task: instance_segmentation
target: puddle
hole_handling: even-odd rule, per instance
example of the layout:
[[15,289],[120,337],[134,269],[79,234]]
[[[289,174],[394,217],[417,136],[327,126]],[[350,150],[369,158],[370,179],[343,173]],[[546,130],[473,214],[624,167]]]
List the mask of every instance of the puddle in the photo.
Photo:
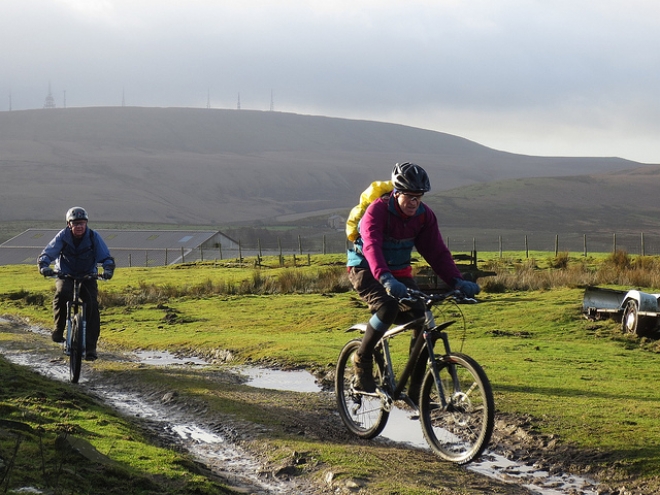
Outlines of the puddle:
[[301,392],[320,392],[321,388],[316,382],[315,377],[307,371],[299,370],[286,371],[243,366],[235,368],[239,373],[248,377],[247,385],[257,388]]
[[133,354],[138,361],[143,364],[157,366],[185,365],[204,366],[208,365],[208,363],[202,359],[195,357],[177,356],[167,351],[135,351]]

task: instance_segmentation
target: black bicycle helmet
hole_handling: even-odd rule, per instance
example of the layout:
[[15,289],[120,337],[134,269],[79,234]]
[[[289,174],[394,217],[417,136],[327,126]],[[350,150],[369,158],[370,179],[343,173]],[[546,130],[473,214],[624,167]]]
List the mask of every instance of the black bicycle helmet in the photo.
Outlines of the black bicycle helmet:
[[69,209],[66,214],[66,220],[67,224],[73,221],[78,220],[88,220],[88,215],[85,209],[81,207],[77,206]]
[[431,190],[429,178],[425,170],[418,165],[407,162],[402,163],[397,163],[392,172],[392,182],[395,189],[401,191],[406,191],[418,193],[425,193]]

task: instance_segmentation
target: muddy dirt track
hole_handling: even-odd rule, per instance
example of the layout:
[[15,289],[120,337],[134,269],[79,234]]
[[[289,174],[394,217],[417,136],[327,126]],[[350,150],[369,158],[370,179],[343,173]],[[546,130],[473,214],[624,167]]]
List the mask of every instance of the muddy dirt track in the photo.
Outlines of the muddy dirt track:
[[[331,390],[331,375],[317,376],[320,391],[303,395],[291,394],[296,407],[283,407],[277,426],[266,426],[215,414],[202,402],[185,401],[165,385],[151,385],[101,372],[97,366],[85,363],[79,387],[90,395],[131,417],[159,443],[188,451],[198,464],[201,471],[234,487],[240,492],[262,495],[279,494],[300,494],[385,493],[370,491],[369,486],[375,480],[345,479],[337,480],[331,468],[315,464],[299,452],[277,465],[268,463],[260,439],[268,438],[272,428],[278,428],[277,434],[352,445],[357,449],[378,448],[378,455],[400,476],[412,476],[422,486],[433,487],[432,493],[490,494],[595,495],[625,495],[654,493],[640,484],[614,487],[596,483],[599,473],[593,472],[593,465],[606,459],[602,454],[579,451],[560,444],[559,439],[534,433],[532,418],[513,418],[498,414],[491,446],[480,463],[469,468],[452,466],[439,460],[426,449],[381,438],[375,441],[361,441],[349,434],[336,413],[334,395]],[[0,331],[15,334],[16,338],[3,341],[0,353],[14,363],[30,367],[41,374],[63,381],[68,380],[68,368],[59,347],[51,342],[47,330],[5,317],[0,320]],[[229,369],[222,371],[212,366],[213,381],[217,383],[243,383],[247,377]],[[134,363],[137,357],[107,352],[100,348],[100,359]],[[248,400],[270,402],[273,394],[266,389],[253,389]],[[182,359],[177,366],[197,366],[192,359]],[[305,475],[299,476],[301,465]]]

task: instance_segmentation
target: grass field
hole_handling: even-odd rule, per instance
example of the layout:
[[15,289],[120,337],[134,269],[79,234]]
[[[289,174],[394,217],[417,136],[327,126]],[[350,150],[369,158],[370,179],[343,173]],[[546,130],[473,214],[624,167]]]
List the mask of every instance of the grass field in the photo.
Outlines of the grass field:
[[[585,260],[555,257],[537,252],[533,264],[511,252],[504,261],[495,255],[483,262],[499,274],[483,281],[479,304],[460,307],[466,322],[466,332],[458,324],[450,328],[454,348],[473,356],[486,370],[494,390],[498,412],[530,417],[536,430],[587,451],[604,453],[602,464],[594,467],[594,473],[609,473],[610,481],[641,478],[654,484],[660,477],[660,390],[654,378],[660,365],[659,348],[655,341],[623,335],[614,320],[590,322],[581,315],[584,277],[599,281],[608,273],[615,282],[631,279],[633,270],[645,270],[646,278],[636,274],[637,280],[652,280],[657,260],[617,260],[628,267],[615,277],[611,265],[618,261],[604,256]],[[343,271],[336,257],[317,257],[310,267],[256,270],[249,266],[206,263],[157,268],[120,269],[109,283],[102,283],[102,317],[101,358],[104,349],[157,349],[189,352],[208,357],[218,356],[220,351],[229,351],[234,363],[253,362],[288,364],[314,369],[331,369],[341,347],[349,338],[343,331],[354,322],[367,320],[368,310],[341,280]],[[39,277],[35,267],[11,266],[0,268],[0,312],[25,318],[49,328],[51,324],[50,299],[54,282]],[[394,357],[402,364],[407,343],[402,341]],[[536,285],[529,280],[532,276],[546,281]],[[506,285],[537,288],[510,289]],[[455,310],[443,316],[457,318]]]

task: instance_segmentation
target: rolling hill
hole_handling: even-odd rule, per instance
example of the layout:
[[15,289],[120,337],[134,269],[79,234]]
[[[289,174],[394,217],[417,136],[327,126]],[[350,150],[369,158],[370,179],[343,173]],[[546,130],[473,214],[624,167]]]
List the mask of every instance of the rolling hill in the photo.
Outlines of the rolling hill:
[[[77,203],[87,208],[95,221],[209,225],[225,225],[249,222],[272,223],[282,219],[348,210],[370,181],[387,179],[394,162],[413,161],[428,169],[435,194],[428,199],[434,206],[452,209],[451,221],[473,224],[503,222],[523,226],[540,221],[533,213],[558,219],[561,213],[584,218],[595,225],[604,214],[623,223],[631,219],[624,211],[657,188],[659,169],[618,158],[535,157],[501,152],[456,136],[394,124],[272,112],[209,109],[112,107],[104,108],[78,108],[0,112],[0,222],[23,220],[61,220],[67,208]],[[654,208],[647,207],[638,219],[658,217]]]
[[467,226],[531,232],[535,231],[558,232],[605,232],[638,233],[642,232],[660,234],[660,203],[656,199],[660,185],[660,166],[646,166],[633,169],[591,175],[544,178],[523,178],[476,184],[434,194],[427,200],[442,217],[443,226],[452,228]]

